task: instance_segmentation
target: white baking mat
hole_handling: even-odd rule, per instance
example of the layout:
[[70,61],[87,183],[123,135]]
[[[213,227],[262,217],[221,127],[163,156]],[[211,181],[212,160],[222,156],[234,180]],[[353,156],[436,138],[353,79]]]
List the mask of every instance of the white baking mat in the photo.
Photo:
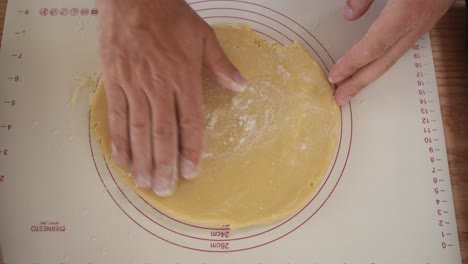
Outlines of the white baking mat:
[[[342,108],[342,128],[338,153],[320,190],[305,208],[289,219],[273,225],[233,231],[226,229],[208,229],[176,221],[149,206],[122,183],[119,177],[109,171],[96,143],[89,136],[87,90],[74,108],[69,101],[77,84],[74,77],[84,72],[99,72],[96,50],[96,11],[93,0],[9,0],[1,54],[0,79],[0,241],[7,264],[91,263],[180,264],[224,263],[263,264],[311,263],[321,264],[442,263],[446,264],[461,263],[441,116],[429,36],[425,36],[383,77],[355,98],[351,104]],[[343,1],[296,0],[194,1],[190,4],[209,22],[226,22],[247,23],[266,37],[286,44],[298,39],[327,69],[362,37],[383,6],[385,1],[377,1],[366,17],[352,24],[342,18]]]

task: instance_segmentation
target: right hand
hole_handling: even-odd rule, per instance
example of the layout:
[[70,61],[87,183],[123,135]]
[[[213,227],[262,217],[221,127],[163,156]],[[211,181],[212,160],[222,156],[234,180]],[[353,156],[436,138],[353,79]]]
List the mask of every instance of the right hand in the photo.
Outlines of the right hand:
[[226,88],[239,92],[246,88],[246,81],[225,55],[217,40],[213,30],[182,0],[98,0],[100,13],[98,23],[99,49],[108,106],[113,157],[118,163],[131,165],[134,182],[139,188],[152,189],[158,196],[169,196],[175,191],[179,173],[186,179],[193,179],[197,174],[201,158],[204,134],[204,115],[202,107],[202,72],[204,68],[218,84]]
[[[329,81],[338,85],[335,96],[337,103],[342,105],[347,103],[358,93],[381,76],[397,62],[399,58],[405,54],[417,40],[430,30],[452,5],[455,0],[388,0],[385,7],[372,25],[363,39],[358,43],[330,70]],[[355,20],[363,16],[373,4],[374,0],[347,0],[344,12],[344,17],[349,20]]]

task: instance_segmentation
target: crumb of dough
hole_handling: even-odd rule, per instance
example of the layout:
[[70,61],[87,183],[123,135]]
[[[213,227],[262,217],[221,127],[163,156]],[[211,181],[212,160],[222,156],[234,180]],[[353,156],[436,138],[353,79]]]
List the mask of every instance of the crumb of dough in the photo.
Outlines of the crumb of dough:
[[75,80],[78,84],[74,89],[71,97],[70,100],[72,107],[75,108],[80,98],[80,96],[83,90],[88,90],[92,92],[93,94],[96,89],[97,89],[99,82],[101,78],[101,74],[97,72],[93,72],[89,73],[86,72],[78,73],[76,77],[75,75]]

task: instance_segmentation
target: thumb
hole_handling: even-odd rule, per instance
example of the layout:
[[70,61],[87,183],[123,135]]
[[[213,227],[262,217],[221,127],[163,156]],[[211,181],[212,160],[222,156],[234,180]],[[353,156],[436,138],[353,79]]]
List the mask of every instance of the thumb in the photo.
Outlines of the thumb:
[[347,0],[344,10],[343,14],[344,16],[347,20],[355,20],[363,16],[369,9],[374,1],[375,0]]
[[247,86],[247,82],[234,65],[230,61],[225,54],[216,37],[215,33],[212,31],[205,40],[204,55],[204,66],[208,73],[214,80],[217,83],[225,88],[235,91],[244,91]]

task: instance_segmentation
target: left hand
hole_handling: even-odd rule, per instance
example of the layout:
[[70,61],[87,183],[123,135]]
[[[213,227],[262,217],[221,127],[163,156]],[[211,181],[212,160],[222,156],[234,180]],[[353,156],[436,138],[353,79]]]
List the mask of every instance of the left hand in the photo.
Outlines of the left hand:
[[[432,28],[454,2],[454,0],[388,0],[386,6],[377,19],[372,25],[363,39],[358,43],[341,59],[337,63],[330,72],[329,76],[329,80],[333,83],[337,84],[337,90],[335,96],[337,103],[341,105],[350,101],[355,95],[390,69],[400,57],[404,55],[407,51],[418,39]],[[344,12],[344,17],[349,20],[355,20],[363,16],[369,9],[374,1],[372,0],[347,0]]]

